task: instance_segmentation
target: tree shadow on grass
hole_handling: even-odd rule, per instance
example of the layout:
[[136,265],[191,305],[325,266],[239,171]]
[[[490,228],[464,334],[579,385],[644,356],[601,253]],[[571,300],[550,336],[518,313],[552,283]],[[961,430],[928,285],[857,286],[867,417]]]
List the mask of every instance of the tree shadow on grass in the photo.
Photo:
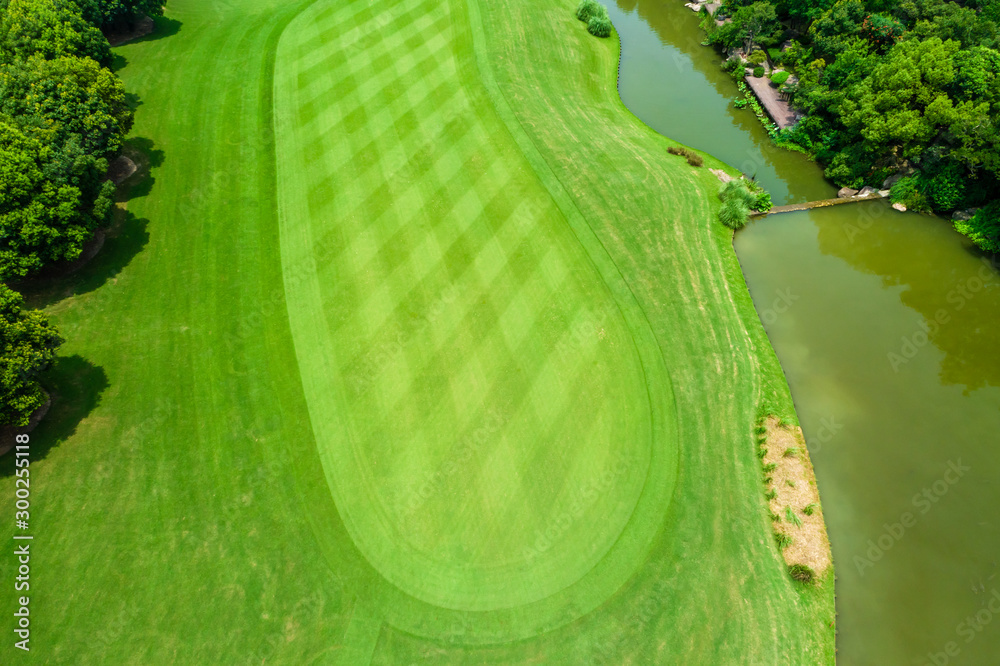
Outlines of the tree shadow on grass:
[[[58,357],[42,379],[52,398],[52,406],[45,417],[30,435],[30,461],[34,463],[45,458],[52,449],[72,436],[81,422],[99,405],[101,395],[110,385],[104,369],[94,365],[79,355]],[[15,468],[13,453],[7,453],[0,460],[0,478],[12,476]]]
[[148,220],[138,218],[129,211],[119,209],[111,226],[107,231],[103,247],[93,258],[79,269],[65,274],[44,274],[15,286],[25,297],[26,305],[31,308],[44,308],[72,296],[91,292],[116,279],[118,275],[144,247],[149,242]]
[[126,44],[133,44],[154,41],[164,38],[171,37],[179,33],[183,24],[178,20],[162,16],[153,18],[155,27],[151,33],[126,42]]

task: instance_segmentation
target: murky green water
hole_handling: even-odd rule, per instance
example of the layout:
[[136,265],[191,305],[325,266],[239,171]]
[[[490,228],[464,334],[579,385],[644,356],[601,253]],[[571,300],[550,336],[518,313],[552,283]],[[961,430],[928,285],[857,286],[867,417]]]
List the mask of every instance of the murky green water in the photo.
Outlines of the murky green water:
[[[736,235],[736,247],[756,303],[788,377],[816,467],[837,569],[839,663],[845,664],[1000,664],[1000,301],[1000,271],[939,218],[894,212],[882,201],[765,218]],[[737,165],[758,153],[758,179],[774,192],[776,202],[830,196],[818,168],[796,155],[769,150],[766,135],[749,112],[736,111],[730,104],[736,86],[719,70],[713,50],[701,46],[696,16],[678,2],[620,2],[611,14],[624,39],[622,99],[652,127]]]

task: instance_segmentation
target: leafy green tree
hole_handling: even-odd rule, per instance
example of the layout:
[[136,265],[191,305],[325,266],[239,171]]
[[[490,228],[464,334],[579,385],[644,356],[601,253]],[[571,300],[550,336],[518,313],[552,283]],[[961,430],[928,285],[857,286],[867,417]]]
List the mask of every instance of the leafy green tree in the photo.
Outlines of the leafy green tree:
[[111,63],[110,48],[106,38],[97,28],[83,19],[77,6],[70,0],[12,0],[0,17],[0,62],[10,63],[16,59],[25,59],[36,55],[48,60],[64,56],[90,57],[105,67]]
[[868,15],[867,9],[860,0],[840,0],[811,25],[809,33],[814,42],[817,54],[827,57],[835,56],[845,50],[854,38],[861,36],[864,22]]
[[113,187],[110,182],[100,183],[97,175],[106,168],[107,163],[83,152],[72,139],[63,150],[58,150],[6,120],[0,119],[0,280],[28,276],[51,262],[75,260],[97,226],[107,221],[112,202]]
[[46,141],[58,146],[65,144],[74,135],[78,137],[80,146],[85,152],[100,157],[108,157],[118,152],[125,136],[132,126],[133,114],[126,101],[124,85],[111,71],[86,58],[64,57],[49,61],[34,57],[26,61],[0,68],[0,112],[44,135]]
[[114,29],[120,29],[134,24],[136,20],[143,15],[156,16],[162,16],[165,0],[77,0],[84,18],[94,25],[105,30]]
[[45,394],[38,380],[39,376],[53,360],[56,351],[63,341],[56,330],[40,311],[24,311],[22,296],[0,283],[0,425],[24,426],[28,424],[31,414],[45,403]]
[[774,44],[776,36],[780,34],[781,28],[774,5],[768,2],[755,2],[737,10],[733,16],[731,21],[720,27],[711,37],[712,41],[728,48],[734,48],[742,46],[746,53],[751,53],[755,46],[768,46]]

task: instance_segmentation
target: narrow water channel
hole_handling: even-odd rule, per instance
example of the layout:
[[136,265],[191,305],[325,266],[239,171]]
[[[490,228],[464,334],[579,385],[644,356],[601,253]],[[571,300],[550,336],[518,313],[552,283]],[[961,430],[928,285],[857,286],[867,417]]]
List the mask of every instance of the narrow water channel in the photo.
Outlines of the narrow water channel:
[[[1000,271],[939,218],[894,212],[883,201],[768,217],[737,233],[736,248],[758,310],[770,313],[764,323],[788,378],[816,468],[837,571],[838,661],[847,665],[1000,664],[1000,554]],[[737,87],[719,68],[714,50],[702,46],[697,16],[677,0],[621,0],[609,10],[623,40],[622,99],[638,116],[662,133],[709,152],[757,177],[781,203],[829,196],[833,188],[822,179],[820,168],[796,154],[775,150],[752,114],[732,107]]]

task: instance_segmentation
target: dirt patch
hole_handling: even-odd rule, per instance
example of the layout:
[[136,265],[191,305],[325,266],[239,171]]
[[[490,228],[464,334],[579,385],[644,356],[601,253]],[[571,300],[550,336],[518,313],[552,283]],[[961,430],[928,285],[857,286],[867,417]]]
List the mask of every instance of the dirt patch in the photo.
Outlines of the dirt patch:
[[7,426],[0,428],[0,456],[1,456],[12,450],[16,442],[15,437],[20,434],[26,434],[34,430],[48,412],[52,403],[52,399],[50,395],[46,393],[46,401],[31,416],[28,425],[23,427]]
[[724,171],[720,169],[709,169],[709,171],[717,177],[722,183],[727,183],[735,178]]
[[[773,491],[774,495],[769,501],[770,512],[780,518],[774,524],[775,532],[787,535],[792,543],[782,550],[787,565],[800,564],[808,565],[821,578],[831,563],[831,553],[814,473],[801,428],[781,424],[773,415],[766,420],[766,454],[762,461],[765,466],[765,478],[770,477],[772,481],[766,485],[766,491]],[[772,471],[767,471],[769,465],[775,465]]]
[[142,16],[131,29],[119,31],[113,31],[106,34],[109,44],[113,47],[119,46],[132,40],[146,36],[152,33],[156,25],[150,16]]

